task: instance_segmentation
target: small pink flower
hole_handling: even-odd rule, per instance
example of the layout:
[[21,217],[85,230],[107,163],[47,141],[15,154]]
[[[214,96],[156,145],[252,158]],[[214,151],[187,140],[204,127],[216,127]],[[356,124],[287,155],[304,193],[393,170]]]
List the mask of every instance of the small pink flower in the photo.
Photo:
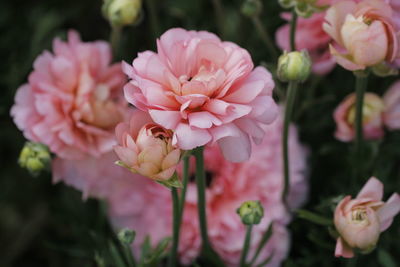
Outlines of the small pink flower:
[[[336,63],[329,51],[329,44],[333,39],[323,30],[322,26],[324,22],[325,12],[313,14],[310,18],[298,18],[296,29],[296,50],[307,50],[309,53],[313,62],[312,71],[317,74],[324,75],[330,72],[334,67]],[[284,25],[285,26],[280,27],[276,33],[276,38],[278,46],[283,50],[290,51],[289,33],[290,29],[289,23]],[[282,16],[285,20],[289,21],[292,16],[288,13],[283,13]]]
[[385,102],[384,122],[387,128],[391,130],[399,130],[400,128],[400,81],[398,81],[394,83],[384,95],[383,98],[384,104]]
[[85,43],[81,41],[77,32],[71,30],[68,35],[68,43],[55,38],[53,45],[53,53],[45,51],[35,60],[33,72],[29,76],[29,82],[18,89],[15,99],[15,103],[10,112],[18,128],[23,131],[27,139],[45,144],[58,156],[65,159],[80,159],[86,156],[93,156],[98,157],[105,153],[110,152],[115,143],[114,132],[115,125],[123,120],[128,107],[121,94],[121,89],[126,80],[119,63],[111,65],[111,50],[108,43],[101,41]]
[[250,56],[247,51],[230,42],[222,42],[218,37],[211,33],[202,31],[198,32],[176,28],[169,30],[161,36],[157,43],[157,53],[150,51],[140,53],[131,66],[125,63],[124,71],[132,79],[124,88],[126,100],[142,110],[148,112],[154,121],[167,129],[173,130],[173,144],[184,150],[188,150],[201,146],[217,142],[221,148],[226,158],[232,161],[242,161],[248,159],[251,153],[251,147],[250,136],[256,143],[260,143],[264,135],[261,125],[273,122],[277,115],[277,106],[272,97],[272,92],[274,85],[271,75],[264,67],[253,68],[253,64]]
[[391,224],[394,218],[400,211],[400,196],[396,193],[392,195],[386,203],[382,201],[383,193],[383,184],[376,178],[372,176],[364,186],[355,199],[351,200],[351,196],[347,196],[340,202],[336,208],[334,216],[334,221],[336,228],[340,235],[337,241],[335,255],[337,257],[353,258],[354,254],[353,249],[358,249],[364,252],[368,252],[375,248],[381,232],[385,231]]
[[[374,93],[366,93],[364,97],[363,116],[363,132],[366,139],[377,139],[382,138],[384,134],[383,123],[383,113],[385,106],[382,99]],[[344,142],[349,142],[355,137],[355,118],[356,110],[355,108],[356,96],[354,92],[344,99],[336,109],[334,113],[334,118],[337,128],[336,127],[335,137]]]
[[[165,181],[171,178],[175,172],[177,165],[180,161],[181,151],[172,145],[172,132],[159,125],[153,123],[147,114],[141,111],[137,111],[133,113],[130,123],[120,123],[116,128],[116,134],[119,145],[115,146],[114,150],[120,159],[123,166],[134,172],[158,181]],[[142,124],[147,120],[146,124]]]
[[383,0],[367,0],[359,2],[355,1],[344,0],[334,4],[329,8],[325,17],[326,21],[323,26],[324,30],[334,39],[338,47],[330,46],[331,53],[335,57],[338,64],[351,71],[362,70],[368,67],[384,62],[392,63],[399,58],[399,30],[394,19],[395,17],[391,6]]

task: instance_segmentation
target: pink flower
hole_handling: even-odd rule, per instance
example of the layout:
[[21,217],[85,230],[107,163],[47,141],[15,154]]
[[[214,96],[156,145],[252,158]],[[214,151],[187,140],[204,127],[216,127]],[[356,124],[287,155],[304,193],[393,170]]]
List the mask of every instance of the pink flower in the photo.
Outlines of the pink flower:
[[338,46],[337,48],[331,45],[330,49],[338,64],[351,71],[362,70],[368,67],[381,63],[385,61],[391,63],[398,59],[400,54],[399,45],[399,30],[394,19],[394,14],[390,5],[383,0],[367,0],[357,3],[354,1],[345,0],[333,4],[328,10],[326,16],[326,21],[323,26],[324,30],[334,39]]
[[120,123],[116,128],[116,134],[119,144],[113,148],[121,161],[121,165],[127,168],[132,172],[137,173],[155,180],[165,181],[171,178],[175,172],[177,165],[180,161],[181,151],[172,145],[172,132],[165,129],[161,126],[153,123],[147,114],[141,111],[135,111],[131,118],[130,123]]
[[375,248],[379,238],[380,233],[386,230],[391,224],[394,218],[400,211],[400,196],[396,193],[392,195],[386,203],[382,201],[383,193],[383,184],[376,178],[372,176],[364,186],[355,199],[351,200],[351,196],[346,196],[338,205],[335,210],[334,221],[336,228],[340,235],[337,241],[335,255],[337,257],[353,258],[354,254],[353,249],[358,249],[364,252],[368,252]]
[[67,43],[55,38],[53,45],[53,53],[45,51],[34,62],[33,71],[29,76],[29,82],[18,89],[15,99],[15,103],[10,112],[18,128],[23,131],[26,138],[47,145],[53,153],[62,158],[70,160],[91,156],[99,157],[103,154],[111,151],[114,144],[114,128],[116,124],[122,121],[127,110],[128,106],[121,96],[120,91],[125,81],[120,64],[111,64],[111,49],[107,42],[100,41],[85,43],[80,40],[78,33],[70,30]]
[[[382,99],[374,93],[366,93],[364,97],[363,116],[363,131],[365,139],[377,139],[382,138],[384,134],[383,123],[383,113],[385,106]],[[355,107],[356,97],[355,93],[352,93],[343,100],[336,109],[334,113],[334,118],[337,128],[336,127],[335,137],[344,142],[348,142],[354,139],[355,133],[355,117],[356,111]]]
[[230,42],[223,42],[212,33],[206,32],[187,31],[177,28],[169,30],[161,36],[157,43],[157,53],[150,51],[141,52],[131,65],[124,64],[124,71],[132,79],[124,88],[126,100],[142,110],[148,112],[154,121],[167,129],[173,130],[173,144],[184,150],[188,150],[201,146],[217,142],[221,148],[226,158],[232,161],[242,161],[248,159],[251,153],[251,136],[255,143],[260,143],[265,133],[260,124],[269,124],[276,118],[277,107],[272,97],[274,83],[269,72],[262,67],[258,67],[253,70],[253,64],[250,56],[247,51]]
[[[336,63],[329,51],[329,44],[333,39],[323,30],[322,26],[324,22],[325,12],[313,14],[310,18],[298,18],[296,29],[296,39],[295,41],[297,50],[308,50],[313,62],[312,71],[317,74],[324,75],[330,72],[334,67]],[[290,51],[289,33],[290,29],[289,23],[284,25],[285,26],[280,27],[276,33],[276,40],[279,47],[283,50]],[[282,16],[285,20],[289,21],[292,16],[288,13],[283,13]]]
[[[206,192],[206,201],[208,216],[209,237],[212,245],[229,266],[238,266],[241,251],[245,234],[245,228],[236,212],[241,203],[250,199],[260,200],[266,213],[260,224],[254,227],[251,245],[250,256],[252,256],[261,237],[271,223],[273,223],[273,236],[261,253],[258,263],[273,254],[272,260],[268,266],[279,266],[281,262],[287,255],[289,247],[289,235],[286,225],[290,221],[290,217],[281,201],[281,195],[283,187],[283,168],[281,144],[282,128],[282,120],[280,119],[263,128],[266,132],[266,137],[261,145],[256,147],[248,161],[241,163],[233,163],[226,161],[216,145],[205,149],[205,164],[208,175],[208,186]],[[109,214],[114,226],[118,228],[127,227],[137,231],[137,238],[133,246],[135,252],[140,251],[140,245],[146,235],[150,235],[154,245],[164,237],[171,235],[171,228],[172,218],[170,193],[158,185],[140,177],[131,177],[114,184],[111,191],[106,199],[110,207]],[[197,214],[197,196],[194,182],[189,182],[181,231],[179,252],[180,260],[183,264],[188,264],[200,254],[201,242]],[[290,132],[291,188],[289,200],[291,208],[298,208],[305,201],[307,190],[307,184],[305,180],[306,166],[306,153],[304,149],[298,142],[296,130],[293,125]]]
[[390,87],[388,91],[384,94],[383,99],[385,106],[384,118],[384,122],[387,128],[391,130],[399,130],[400,128],[400,81],[397,81]]

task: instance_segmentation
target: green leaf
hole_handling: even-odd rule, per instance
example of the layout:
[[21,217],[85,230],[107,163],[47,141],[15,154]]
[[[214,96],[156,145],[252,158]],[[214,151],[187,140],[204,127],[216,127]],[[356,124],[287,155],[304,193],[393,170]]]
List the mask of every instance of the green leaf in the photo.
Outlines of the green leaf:
[[127,266],[123,259],[123,258],[120,252],[113,242],[111,240],[109,243],[109,248],[110,252],[113,262],[116,267],[125,267]]
[[263,248],[269,240],[271,237],[273,233],[273,223],[272,221],[269,225],[267,230],[263,235],[259,243],[256,251],[251,261],[250,266],[253,266],[256,261],[258,256]]
[[298,217],[303,219],[307,220],[316,224],[327,226],[331,226],[333,225],[333,221],[330,219],[317,214],[306,210],[302,210],[300,209],[296,211],[298,215]]

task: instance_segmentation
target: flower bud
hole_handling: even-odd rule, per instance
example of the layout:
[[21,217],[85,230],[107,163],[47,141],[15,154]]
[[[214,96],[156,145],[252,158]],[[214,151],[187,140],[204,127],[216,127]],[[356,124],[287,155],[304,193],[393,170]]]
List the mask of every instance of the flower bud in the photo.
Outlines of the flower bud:
[[381,63],[376,65],[371,68],[374,74],[380,77],[382,77],[395,76],[399,74],[399,71],[395,68],[393,68],[385,62],[383,62]]
[[264,215],[264,211],[260,201],[245,201],[237,210],[237,212],[241,218],[243,224],[248,225],[259,224]]
[[136,235],[135,231],[131,230],[127,228],[125,228],[120,231],[119,230],[118,237],[119,241],[123,244],[129,245],[133,243],[134,240]]
[[32,175],[37,176],[43,169],[47,168],[50,162],[51,158],[50,153],[48,149],[45,145],[38,143],[30,142],[26,142],[20,154],[18,162],[21,167],[27,169]]
[[279,57],[278,64],[278,69],[277,73],[280,80],[285,81],[285,82],[290,81],[304,82],[308,77],[310,73],[311,69],[311,60],[307,51],[298,52],[297,50],[293,52],[285,53]]
[[296,5],[296,0],[279,0],[279,4],[284,8],[288,9]]
[[244,2],[241,8],[241,13],[248,17],[253,17],[258,16],[261,14],[262,8],[262,4],[260,0],[248,0]]
[[102,10],[104,15],[109,21],[113,26],[118,26],[118,27],[132,24],[137,21],[141,10],[142,0],[104,0]]

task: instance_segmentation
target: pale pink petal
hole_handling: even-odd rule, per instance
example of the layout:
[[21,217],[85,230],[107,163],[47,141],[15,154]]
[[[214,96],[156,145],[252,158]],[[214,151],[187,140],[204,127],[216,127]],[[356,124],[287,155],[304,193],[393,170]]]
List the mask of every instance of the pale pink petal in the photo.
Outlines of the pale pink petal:
[[378,201],[382,200],[383,194],[383,185],[379,180],[374,177],[371,177],[363,187],[359,193],[358,192],[357,198],[370,198],[376,201]]
[[389,228],[392,222],[394,217],[400,212],[400,196],[396,193],[389,198],[389,199],[377,212],[380,222],[381,227],[380,228],[381,232],[385,231],[388,227]]
[[341,237],[340,236],[337,240],[335,252],[335,257],[353,258],[354,257],[354,253],[352,249],[345,243]]
[[226,137],[222,138],[217,141],[223,154],[226,159],[232,162],[241,162],[249,159],[251,154],[251,143],[248,135],[242,132],[241,131],[241,135],[238,137],[232,137],[234,136]]
[[178,147],[184,150],[189,150],[206,144],[212,140],[212,136],[211,135],[207,130],[198,128],[192,127],[186,124],[180,123],[176,128],[174,135],[173,143],[178,145]]

